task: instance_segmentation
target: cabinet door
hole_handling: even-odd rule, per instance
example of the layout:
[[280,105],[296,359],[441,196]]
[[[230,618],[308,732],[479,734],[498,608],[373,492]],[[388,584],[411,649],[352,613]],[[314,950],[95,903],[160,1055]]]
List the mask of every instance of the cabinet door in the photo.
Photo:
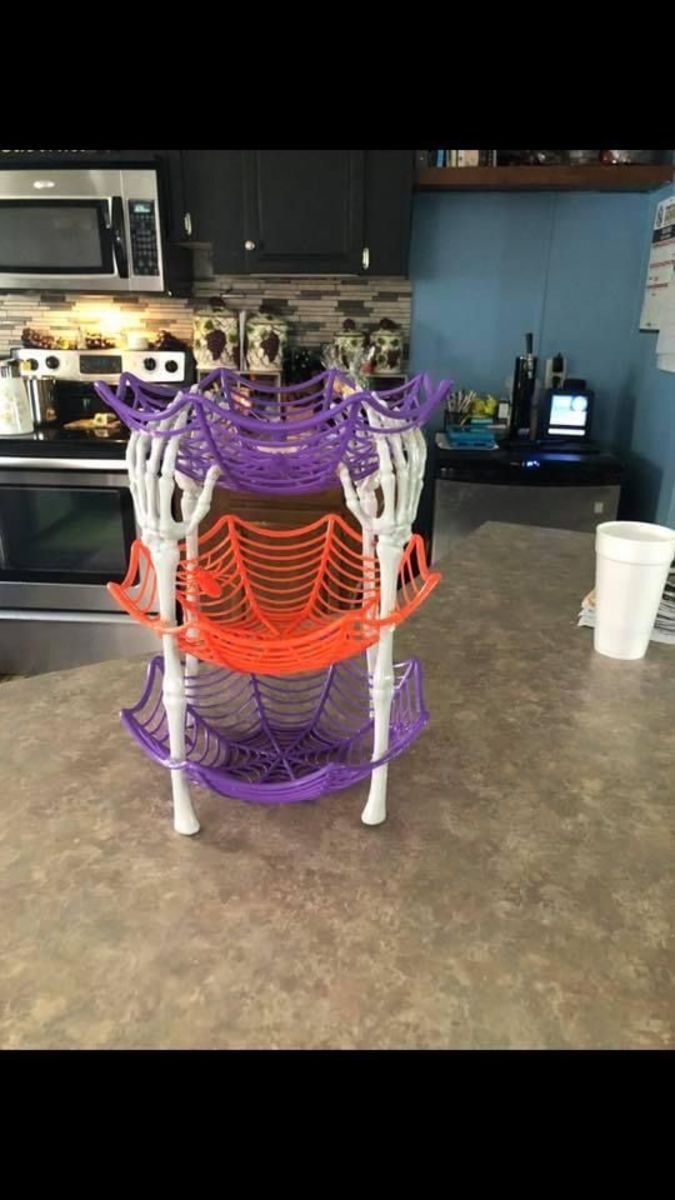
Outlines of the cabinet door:
[[364,274],[381,275],[407,275],[411,231],[413,172],[413,151],[389,150],[369,150],[366,154],[366,210],[365,245],[368,249],[368,267]]
[[213,248],[213,265],[215,274],[241,273],[245,270],[242,195],[242,152],[238,150],[186,150],[182,152],[185,202],[185,230],[183,239],[193,243],[211,243]]
[[356,273],[360,271],[364,240],[364,152],[341,150],[255,150],[243,152],[245,270],[250,273]]

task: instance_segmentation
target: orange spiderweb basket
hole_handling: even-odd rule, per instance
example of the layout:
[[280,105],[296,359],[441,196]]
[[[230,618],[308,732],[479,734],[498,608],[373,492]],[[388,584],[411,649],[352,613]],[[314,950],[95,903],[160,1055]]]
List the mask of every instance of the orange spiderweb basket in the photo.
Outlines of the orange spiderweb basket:
[[400,563],[396,607],[389,617],[379,619],[379,564],[362,553],[362,537],[338,515],[330,514],[307,526],[290,530],[271,530],[230,515],[221,518],[199,540],[197,557],[187,561],[183,543],[175,583],[184,623],[171,628],[157,615],[157,581],[150,554],[143,542],[133,543],[127,575],[121,584],[109,583],[109,590],[123,609],[159,634],[173,633],[181,650],[210,663],[243,672],[284,676],[319,669],[355,655],[377,642],[382,625],[398,625],[428,596],[441,577],[427,568],[423,541],[417,534],[409,539]]

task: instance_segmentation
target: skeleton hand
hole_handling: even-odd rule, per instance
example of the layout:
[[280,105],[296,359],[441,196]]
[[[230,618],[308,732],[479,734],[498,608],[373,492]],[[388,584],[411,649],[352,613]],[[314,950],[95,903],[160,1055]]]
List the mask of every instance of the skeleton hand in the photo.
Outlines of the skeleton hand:
[[[426,442],[420,429],[414,428],[402,433],[395,433],[396,423],[373,412],[369,414],[378,453],[379,467],[374,474],[355,487],[346,466],[341,466],[339,472],[348,507],[370,537],[386,538],[403,546],[408,541],[416,514],[423,483],[426,458]],[[382,492],[382,510],[377,516],[377,488]]]
[[135,431],[131,434],[126,454],[129,483],[137,521],[143,542],[150,546],[154,541],[180,541],[195,531],[210,507],[213,489],[221,468],[215,465],[210,468],[202,485],[188,483],[191,495],[198,493],[187,520],[175,521],[172,512],[172,501],[176,479],[184,485],[185,477],[176,472],[176,463],[182,430],[187,422],[188,410],[187,404],[174,416],[158,422],[155,435]]

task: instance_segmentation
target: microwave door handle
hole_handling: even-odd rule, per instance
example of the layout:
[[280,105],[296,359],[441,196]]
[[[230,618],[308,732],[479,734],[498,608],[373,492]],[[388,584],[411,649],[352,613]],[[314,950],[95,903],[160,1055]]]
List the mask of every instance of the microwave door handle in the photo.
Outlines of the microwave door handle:
[[121,196],[113,196],[111,217],[112,221],[112,242],[116,266],[119,277],[125,279],[129,278],[129,267],[125,235],[123,200]]

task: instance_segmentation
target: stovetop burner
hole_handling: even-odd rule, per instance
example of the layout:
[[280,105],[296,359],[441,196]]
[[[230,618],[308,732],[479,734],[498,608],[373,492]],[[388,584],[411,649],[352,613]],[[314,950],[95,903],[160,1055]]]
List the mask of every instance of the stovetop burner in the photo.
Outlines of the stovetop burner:
[[0,459],[4,456],[15,458],[28,457],[107,457],[123,458],[130,432],[123,426],[110,432],[104,428],[68,430],[56,425],[39,429],[29,434],[5,437],[0,437]]

